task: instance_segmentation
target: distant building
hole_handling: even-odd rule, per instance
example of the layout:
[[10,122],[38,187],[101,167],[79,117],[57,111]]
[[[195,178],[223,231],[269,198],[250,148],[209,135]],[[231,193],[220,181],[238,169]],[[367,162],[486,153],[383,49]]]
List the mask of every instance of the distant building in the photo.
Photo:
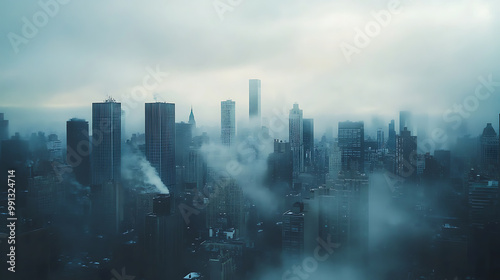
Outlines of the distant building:
[[226,229],[233,228],[238,230],[240,234],[244,235],[245,228],[244,225],[244,200],[242,187],[238,185],[234,179],[226,177],[217,179],[214,187],[214,191],[207,208],[207,228],[215,228]]
[[330,150],[329,161],[329,168],[327,186],[333,186],[334,183],[338,178],[339,173],[342,169],[341,151],[338,145],[338,142],[333,142],[332,146]]
[[291,152],[290,143],[274,139],[274,152],[269,155],[268,160],[268,168],[270,183],[274,185],[282,183],[286,183],[290,189],[292,186],[292,165],[293,165]]
[[300,109],[298,104],[294,104],[289,114],[289,141],[292,153],[293,167],[293,177],[294,179],[298,178],[299,174],[304,171],[304,152],[303,129],[303,111]]
[[412,131],[414,129],[412,120],[412,116],[410,111],[400,111],[399,120],[399,133],[403,132],[405,130],[405,126],[408,130]]
[[119,181],[121,178],[121,104],[110,98],[102,103],[92,103],[92,142],[91,165],[91,181],[94,185],[106,183],[110,180]]
[[0,113],[0,141],[9,139],[9,121],[4,119],[4,113]]
[[155,103],[145,103],[145,140],[146,158],[157,171],[162,181],[172,193],[173,197],[176,192],[176,170],[175,166],[176,160],[175,158],[176,144],[175,105],[174,103],[157,102]]
[[304,160],[303,158],[304,166],[304,171],[307,172],[311,172],[313,171],[314,163],[314,154],[315,150],[314,143],[314,119],[303,119],[303,130]]
[[385,146],[384,132],[382,128],[379,128],[377,131],[377,150],[382,150],[386,147]]
[[491,123],[487,123],[487,126],[483,130],[483,132],[480,138],[480,154],[481,166],[483,170],[491,174],[496,174],[495,169],[496,171],[498,160],[498,156],[499,142],[497,134],[493,128]]
[[405,127],[401,134],[396,136],[396,140],[395,169],[396,167],[395,173],[399,176],[411,180],[415,181],[417,177],[417,136],[412,136],[410,131]]
[[66,122],[66,137],[67,142],[66,163],[72,167],[75,178],[79,183],[85,186],[89,186],[90,182],[90,152],[91,147],[89,135],[89,126],[87,121],[74,118]]
[[261,122],[261,80],[257,79],[250,79],[249,82],[249,117],[251,122],[258,126],[260,126]]
[[498,219],[499,201],[499,186],[498,181],[489,181],[476,178],[471,178],[468,184],[468,193],[469,215],[470,226],[476,228],[483,229],[485,225]]
[[191,127],[194,129],[196,129],[196,123],[195,118],[194,116],[192,107],[191,106],[190,116],[189,114],[189,119],[188,123],[193,126]]
[[338,127],[338,145],[341,151],[342,170],[346,171],[358,171],[362,173],[364,172],[364,123],[362,122],[353,122],[347,121],[345,122],[339,122]]
[[53,160],[62,161],[62,145],[56,134],[50,134],[49,136],[48,134],[47,148],[49,155],[49,161],[55,161]]
[[236,134],[235,113],[235,102],[231,100],[221,101],[221,143],[226,146],[234,145],[235,138]]
[[391,121],[389,124],[388,134],[387,147],[389,151],[390,152],[394,152],[396,147],[396,137],[395,124],[394,120],[391,120]]
[[175,134],[175,158],[176,166],[185,166],[187,163],[187,158],[189,151],[190,146],[191,146],[193,126],[187,123],[182,122],[180,123],[176,123],[175,126],[176,131]]

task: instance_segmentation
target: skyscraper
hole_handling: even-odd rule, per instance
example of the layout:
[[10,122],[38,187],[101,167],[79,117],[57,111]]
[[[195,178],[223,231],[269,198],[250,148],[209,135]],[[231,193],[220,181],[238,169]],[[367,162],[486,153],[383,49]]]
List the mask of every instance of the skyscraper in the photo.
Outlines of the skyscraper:
[[249,82],[249,115],[251,122],[257,122],[260,127],[261,115],[261,80],[257,79],[250,79]]
[[392,120],[391,121],[389,124],[388,134],[388,138],[387,145],[389,152],[395,152],[396,140],[395,122],[396,121]]
[[314,163],[314,119],[303,119],[303,132],[304,154],[304,165],[305,171],[310,172],[312,171]]
[[414,129],[413,126],[411,114],[411,112],[407,111],[400,111],[399,127],[399,131],[400,133],[405,130],[404,129],[406,126],[410,132],[411,131]]
[[157,102],[153,103],[145,103],[145,135],[146,139],[145,143],[146,153],[146,158],[157,171],[162,181],[167,187],[170,190],[171,194],[175,194],[176,173],[175,162],[175,141],[176,137],[175,120],[175,104],[163,102]]
[[230,146],[234,143],[236,133],[235,122],[235,102],[231,100],[221,101],[221,141],[223,145]]
[[347,121],[345,122],[339,122],[338,127],[338,143],[341,153],[342,169],[345,171],[355,171],[364,172],[364,122],[353,122]]
[[396,167],[395,174],[407,179],[415,181],[417,177],[417,136],[412,136],[410,131],[405,127],[403,131],[398,135],[396,137],[395,169]]
[[292,186],[292,156],[290,147],[290,143],[274,139],[274,153],[269,154],[268,161],[269,179],[271,184],[276,185],[282,183],[286,183],[290,189]]
[[176,141],[175,146],[175,161],[177,166],[187,166],[187,158],[192,139],[192,125],[188,123],[180,122],[175,124],[176,131],[175,136]]
[[92,103],[92,140],[91,171],[92,185],[101,184],[111,180],[119,181],[121,177],[121,104],[116,102],[114,99],[110,98],[102,103]]
[[189,119],[188,123],[191,124],[193,129],[197,128],[196,127],[196,123],[195,118],[194,116],[192,107],[191,106],[190,116],[189,114]]
[[300,109],[298,104],[294,104],[289,114],[289,140],[292,153],[293,167],[293,177],[297,178],[300,173],[304,171],[304,153],[303,130],[303,111]]
[[4,119],[4,113],[0,113],[0,141],[4,140],[8,140],[9,139],[9,135],[8,131],[9,121]]
[[487,126],[483,130],[483,132],[480,138],[480,153],[481,164],[484,170],[489,172],[493,171],[497,164],[498,158],[498,139],[497,134],[493,128],[491,123],[487,123]]
[[379,128],[377,131],[377,149],[380,150],[384,149],[385,147],[384,132],[382,128]]
[[81,185],[88,186],[90,183],[90,150],[89,127],[88,122],[82,119],[73,118],[67,122],[66,126],[67,140],[67,146],[66,163],[72,167],[75,178]]

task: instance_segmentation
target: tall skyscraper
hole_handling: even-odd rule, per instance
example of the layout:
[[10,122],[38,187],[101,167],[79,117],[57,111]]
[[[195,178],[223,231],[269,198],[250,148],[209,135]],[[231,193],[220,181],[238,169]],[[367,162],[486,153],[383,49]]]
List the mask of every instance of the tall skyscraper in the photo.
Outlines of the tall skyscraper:
[[300,109],[298,104],[294,104],[289,114],[289,140],[292,153],[293,167],[293,177],[298,178],[299,174],[304,171],[304,152],[303,129],[303,111]]
[[196,127],[196,123],[195,118],[193,112],[193,108],[191,107],[190,116],[189,114],[189,119],[188,123],[193,126],[192,127],[194,130]]
[[92,103],[92,142],[91,165],[91,182],[95,185],[104,183],[110,180],[120,181],[121,177],[121,104],[116,102],[113,98],[108,98],[104,103]]
[[480,156],[482,168],[486,171],[490,172],[494,172],[497,164],[498,159],[499,145],[499,141],[496,133],[491,123],[487,123],[487,126],[483,130],[483,132],[480,138]]
[[261,117],[261,80],[257,79],[250,79],[249,82],[249,115],[251,122],[256,122],[260,127]]
[[175,146],[175,161],[177,166],[187,166],[187,158],[192,139],[192,125],[188,123],[180,122],[175,124],[176,131],[175,136],[176,141]]
[[9,135],[8,131],[9,121],[4,119],[4,113],[0,113],[0,141],[4,140],[8,140],[9,139]]
[[145,145],[146,153],[146,158],[157,171],[162,181],[170,191],[171,194],[175,194],[176,173],[175,162],[175,141],[176,137],[175,120],[175,104],[163,102],[157,102],[153,103],[145,103],[145,133],[146,141]]
[[314,162],[314,119],[303,119],[303,132],[304,154],[304,167],[305,171],[310,172],[314,171],[313,170]]
[[406,126],[408,130],[411,131],[414,129],[413,126],[411,114],[411,112],[407,111],[400,111],[399,127],[399,131],[400,133],[405,130],[404,129]]
[[338,145],[338,142],[333,142],[333,144],[330,150],[329,159],[329,167],[328,178],[328,182],[327,186],[333,186],[334,183],[338,178],[339,173],[342,169],[341,151]]
[[290,143],[274,139],[274,153],[269,154],[268,161],[269,179],[271,184],[276,185],[282,183],[286,183],[290,189],[292,186],[292,156],[291,152]]
[[231,100],[221,101],[221,141],[223,145],[230,146],[234,143],[236,133],[235,120],[235,102]]
[[396,137],[395,169],[396,167],[395,174],[406,179],[412,180],[416,180],[417,176],[417,136],[412,136],[410,131],[405,127],[403,131],[398,135]]
[[384,132],[382,128],[379,128],[377,131],[377,149],[380,150],[384,149],[385,147],[385,145]]
[[66,163],[72,167],[75,178],[81,185],[88,186],[90,183],[90,150],[89,127],[88,122],[82,119],[73,118],[67,122],[66,127],[67,141],[67,145]]
[[339,122],[338,127],[338,143],[341,153],[342,169],[345,171],[355,171],[364,172],[364,122],[353,122],[347,121],[345,122]]
[[387,147],[390,153],[395,151],[396,141],[395,120],[394,122],[394,120],[390,120],[392,121],[389,123],[388,136]]

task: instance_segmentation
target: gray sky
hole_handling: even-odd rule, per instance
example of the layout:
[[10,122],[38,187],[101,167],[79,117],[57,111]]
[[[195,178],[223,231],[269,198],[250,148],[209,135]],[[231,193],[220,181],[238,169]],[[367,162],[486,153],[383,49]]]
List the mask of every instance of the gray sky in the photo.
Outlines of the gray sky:
[[[74,0],[61,4],[45,24],[26,38],[23,34],[23,16],[30,22],[43,21],[43,8],[35,1],[0,1],[0,108],[11,121],[11,133],[34,127],[41,130],[58,132],[64,129],[64,122],[71,117],[90,118],[91,102],[101,102],[108,94],[122,102],[149,74],[147,67],[170,73],[157,86],[147,91],[146,98],[131,103],[140,105],[130,111],[126,121],[129,131],[141,131],[143,124],[144,102],[165,101],[176,103],[176,121],[187,121],[190,105],[194,107],[196,119],[200,125],[220,127],[220,100],[235,99],[237,119],[245,119],[248,115],[248,79],[257,78],[262,80],[262,116],[272,117],[273,111],[292,107],[293,102],[299,102],[306,118],[315,118],[318,138],[326,127],[342,120],[363,120],[369,124],[373,114],[384,126],[402,108],[439,116],[474,93],[479,77],[491,75],[494,81],[500,81],[500,41],[498,37],[500,3],[496,1],[415,1],[400,1],[397,13],[390,13],[390,20],[373,33],[368,44],[357,49],[348,62],[340,46],[344,43],[355,47],[356,29],[364,30],[374,18],[372,12],[387,11],[391,1],[297,1],[230,0],[144,1],[90,1]],[[480,103],[467,119],[482,125],[474,131],[478,133],[486,121],[493,122],[496,129],[500,107],[500,86],[495,93]],[[220,17],[213,5],[234,5]]]

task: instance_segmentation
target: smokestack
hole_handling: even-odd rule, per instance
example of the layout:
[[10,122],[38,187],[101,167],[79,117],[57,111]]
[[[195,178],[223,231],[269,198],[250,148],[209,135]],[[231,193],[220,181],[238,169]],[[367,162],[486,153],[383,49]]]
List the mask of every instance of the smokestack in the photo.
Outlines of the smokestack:
[[169,194],[159,194],[153,198],[153,213],[159,216],[166,216],[170,215],[171,199],[171,198]]

